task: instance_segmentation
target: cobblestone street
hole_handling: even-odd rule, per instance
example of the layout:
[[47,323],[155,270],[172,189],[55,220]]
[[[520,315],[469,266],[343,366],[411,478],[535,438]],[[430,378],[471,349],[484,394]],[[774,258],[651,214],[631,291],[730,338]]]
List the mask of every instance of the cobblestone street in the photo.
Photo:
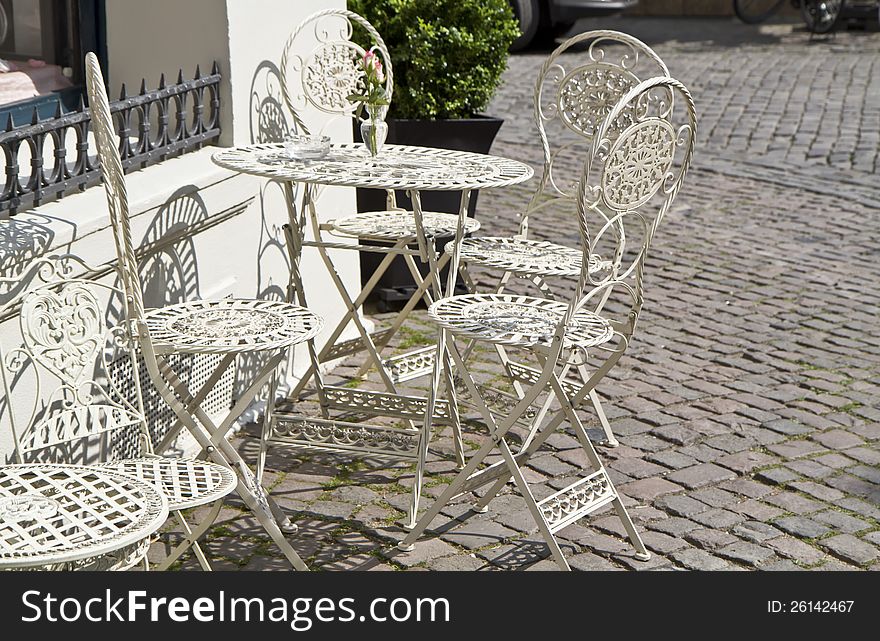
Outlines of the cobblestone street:
[[[698,109],[698,148],[682,191],[657,234],[646,267],[644,308],[631,348],[598,388],[621,446],[598,449],[654,557],[647,564],[635,560],[618,519],[608,508],[560,531],[559,537],[575,570],[648,569],[880,569],[880,75],[880,33],[851,31],[815,41],[786,23],[752,28],[727,20],[627,19],[591,21],[588,28],[620,28],[648,42],[692,93]],[[412,552],[400,553],[392,546],[406,534],[399,525],[409,501],[414,466],[273,448],[269,457],[271,492],[300,528],[289,540],[313,569],[443,570],[556,569],[513,484],[480,515],[464,499],[446,508]],[[514,55],[489,112],[506,120],[492,151],[540,167],[541,150],[532,120],[533,81],[548,50]],[[278,550],[235,498],[227,503],[205,546],[217,569],[288,569]],[[574,438],[560,434],[529,464],[529,479],[544,496],[570,483],[580,461]],[[536,182],[480,195],[477,215],[485,235],[511,235]],[[439,430],[430,450],[425,504],[440,493],[455,471],[450,429]],[[535,218],[530,231],[535,238],[574,245],[578,236],[571,212],[553,208]],[[431,344],[437,337],[423,310],[398,340],[399,348]],[[478,449],[487,431],[477,420],[465,423],[467,448]],[[236,439],[252,461],[259,445],[253,428]],[[335,369],[331,378],[351,381],[360,363],[354,360]],[[484,372],[490,376],[502,370],[486,350]],[[160,559],[168,541],[154,543],[150,558]],[[476,272],[484,289],[492,283],[491,272]],[[348,383],[380,389],[374,379]],[[423,396],[421,378],[408,389]],[[585,411],[582,416],[595,428],[597,420]],[[180,566],[198,567],[189,556]]]

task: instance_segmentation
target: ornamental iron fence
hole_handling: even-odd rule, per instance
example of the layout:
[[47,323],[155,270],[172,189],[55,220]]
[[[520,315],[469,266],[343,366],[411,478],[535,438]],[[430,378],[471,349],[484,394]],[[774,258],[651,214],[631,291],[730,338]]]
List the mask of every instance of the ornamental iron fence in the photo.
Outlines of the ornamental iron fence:
[[[0,144],[5,160],[5,180],[0,193],[0,213],[14,214],[24,207],[38,206],[45,202],[98,184],[101,179],[99,163],[90,135],[91,112],[81,98],[78,111],[62,114],[60,103],[54,117],[40,121],[36,106],[30,124],[16,127],[10,114],[0,137]],[[119,136],[119,150],[126,173],[199,148],[220,136],[220,73],[215,61],[210,74],[203,76],[197,66],[193,80],[184,81],[181,69],[175,84],[166,85],[164,73],[156,90],[147,91],[144,79],[137,95],[129,96],[123,83],[119,99],[110,105],[116,131]]]

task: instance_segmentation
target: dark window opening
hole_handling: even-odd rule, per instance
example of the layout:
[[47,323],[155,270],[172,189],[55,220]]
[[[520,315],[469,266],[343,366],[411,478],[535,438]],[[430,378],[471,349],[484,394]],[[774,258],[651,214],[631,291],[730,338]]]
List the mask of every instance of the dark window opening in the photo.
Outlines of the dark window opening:
[[103,4],[98,0],[0,0],[0,127],[6,127],[10,115],[16,127],[31,122],[35,109],[40,120],[76,110],[84,91],[84,76],[83,59],[86,52],[96,50],[103,60]]

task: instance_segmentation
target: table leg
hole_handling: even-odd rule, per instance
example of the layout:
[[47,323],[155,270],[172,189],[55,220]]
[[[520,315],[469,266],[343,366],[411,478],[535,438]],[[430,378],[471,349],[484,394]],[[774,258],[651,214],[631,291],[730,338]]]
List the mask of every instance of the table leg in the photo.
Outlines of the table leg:
[[[458,465],[461,469],[465,465],[463,442],[458,411],[450,357],[446,345],[450,338],[446,330],[440,329],[429,389],[418,454],[418,460],[413,490],[413,499],[406,527],[413,528],[417,521],[417,511],[423,484],[423,478],[433,421],[434,410],[440,389],[441,377],[444,381],[453,425],[453,437]],[[444,290],[440,277],[440,263],[433,238],[428,238],[424,231],[423,214],[419,190],[410,190],[408,194],[412,203],[419,245],[434,277],[431,282],[434,301],[444,298]],[[456,281],[459,261],[459,244],[463,238],[464,224],[470,197],[470,191],[465,189],[462,193],[452,256],[448,264],[449,269],[446,286],[446,295],[453,295]]]

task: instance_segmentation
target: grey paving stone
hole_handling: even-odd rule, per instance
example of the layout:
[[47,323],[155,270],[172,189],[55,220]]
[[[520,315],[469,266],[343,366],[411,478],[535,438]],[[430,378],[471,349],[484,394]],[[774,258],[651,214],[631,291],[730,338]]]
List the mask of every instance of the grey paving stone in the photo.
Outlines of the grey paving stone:
[[672,553],[671,558],[677,563],[690,570],[710,571],[721,570],[725,570],[730,568],[730,564],[722,559],[703,550],[692,548],[679,551]]
[[812,546],[798,539],[787,536],[782,536],[767,541],[766,544],[774,550],[779,555],[808,566],[814,565],[818,563],[825,557],[824,553]]
[[769,505],[760,501],[749,499],[749,500],[739,503],[730,507],[731,510],[763,522],[767,522],[784,514],[784,511],[778,507]]
[[336,500],[348,502],[362,505],[373,502],[379,498],[379,494],[373,490],[369,488],[358,486],[341,486],[331,492],[331,497]]
[[704,528],[695,530],[684,535],[685,540],[699,548],[712,551],[739,541],[736,537],[722,530]]
[[689,547],[685,541],[679,538],[670,536],[664,533],[647,530],[640,533],[642,539],[647,548],[654,552],[664,555]]
[[782,572],[799,571],[803,569],[788,559],[783,559],[778,561],[772,562],[762,565],[761,569],[764,571],[784,571]]
[[835,536],[823,539],[820,542],[821,546],[845,561],[859,565],[865,565],[874,561],[880,557],[880,549],[850,534],[841,534]]
[[613,555],[614,560],[635,571],[654,571],[673,570],[675,569],[671,561],[667,558],[658,554],[652,554],[648,561],[637,559],[631,554]]
[[738,478],[733,480],[722,483],[720,487],[725,490],[746,496],[753,499],[757,499],[773,492],[773,489],[766,485],[747,478]]
[[693,489],[735,478],[736,474],[726,469],[711,463],[704,463],[688,468],[683,469],[672,473],[668,476],[669,480],[682,485],[690,489]]
[[781,535],[781,531],[773,526],[759,521],[746,521],[735,526],[732,531],[738,536],[750,542],[759,543],[775,538]]
[[693,520],[707,527],[725,530],[746,519],[744,516],[728,510],[717,508],[692,516]]
[[829,510],[815,514],[811,517],[815,520],[828,525],[836,531],[844,533],[853,534],[869,529],[873,527],[871,523],[844,513],[832,510]]
[[799,478],[799,475],[783,467],[777,467],[763,470],[755,475],[755,478],[764,482],[779,485],[785,485]]
[[442,571],[472,571],[477,570],[486,565],[482,561],[470,555],[459,554],[459,555],[450,556],[428,561],[428,566],[431,570]]
[[740,501],[739,497],[732,493],[718,487],[706,487],[698,490],[690,491],[689,496],[709,505],[718,508],[727,508],[735,506]]
[[485,519],[471,519],[462,525],[440,536],[445,540],[468,549],[477,549],[489,545],[501,543],[515,535],[515,531],[491,520]]
[[722,557],[752,566],[759,566],[777,557],[772,550],[757,544],[744,541],[740,541],[729,545],[718,550],[717,554]]
[[823,536],[831,532],[829,528],[813,520],[803,517],[797,516],[780,518],[774,521],[773,525],[792,535],[802,538],[814,538]]
[[412,551],[404,552],[396,548],[388,548],[381,550],[381,554],[390,560],[406,567],[418,565],[443,557],[460,554],[459,549],[452,545],[444,541],[437,538],[433,538],[425,540],[420,540],[416,542]]
[[608,571],[621,570],[622,568],[614,564],[608,560],[600,556],[590,553],[582,553],[567,559],[571,568],[580,571]]
[[618,487],[619,491],[635,499],[650,500],[662,495],[676,492],[681,490],[680,486],[663,478],[648,478],[632,482]]
[[760,467],[770,465],[778,462],[778,458],[756,451],[745,451],[719,457],[715,463],[731,470],[739,474],[746,474]]
[[839,429],[827,430],[829,431],[815,433],[811,435],[812,439],[826,447],[833,450],[843,450],[863,445],[864,441],[859,437],[845,430]]
[[824,504],[791,492],[782,492],[773,496],[765,497],[765,501],[781,508],[785,510],[799,515],[808,514],[819,510],[823,508]]
[[615,461],[608,466],[634,479],[640,479],[659,476],[666,472],[666,468],[644,460],[639,458],[622,458]]
[[693,458],[675,450],[665,450],[646,455],[644,459],[673,469],[680,469],[694,465],[697,461]]
[[665,495],[660,497],[654,501],[654,505],[676,516],[689,517],[709,509],[708,505],[691,497],[684,494],[676,494],[674,495]]
[[685,534],[701,527],[700,525],[688,519],[676,517],[672,517],[661,521],[653,522],[648,526],[652,529],[669,535],[675,537],[681,537]]

